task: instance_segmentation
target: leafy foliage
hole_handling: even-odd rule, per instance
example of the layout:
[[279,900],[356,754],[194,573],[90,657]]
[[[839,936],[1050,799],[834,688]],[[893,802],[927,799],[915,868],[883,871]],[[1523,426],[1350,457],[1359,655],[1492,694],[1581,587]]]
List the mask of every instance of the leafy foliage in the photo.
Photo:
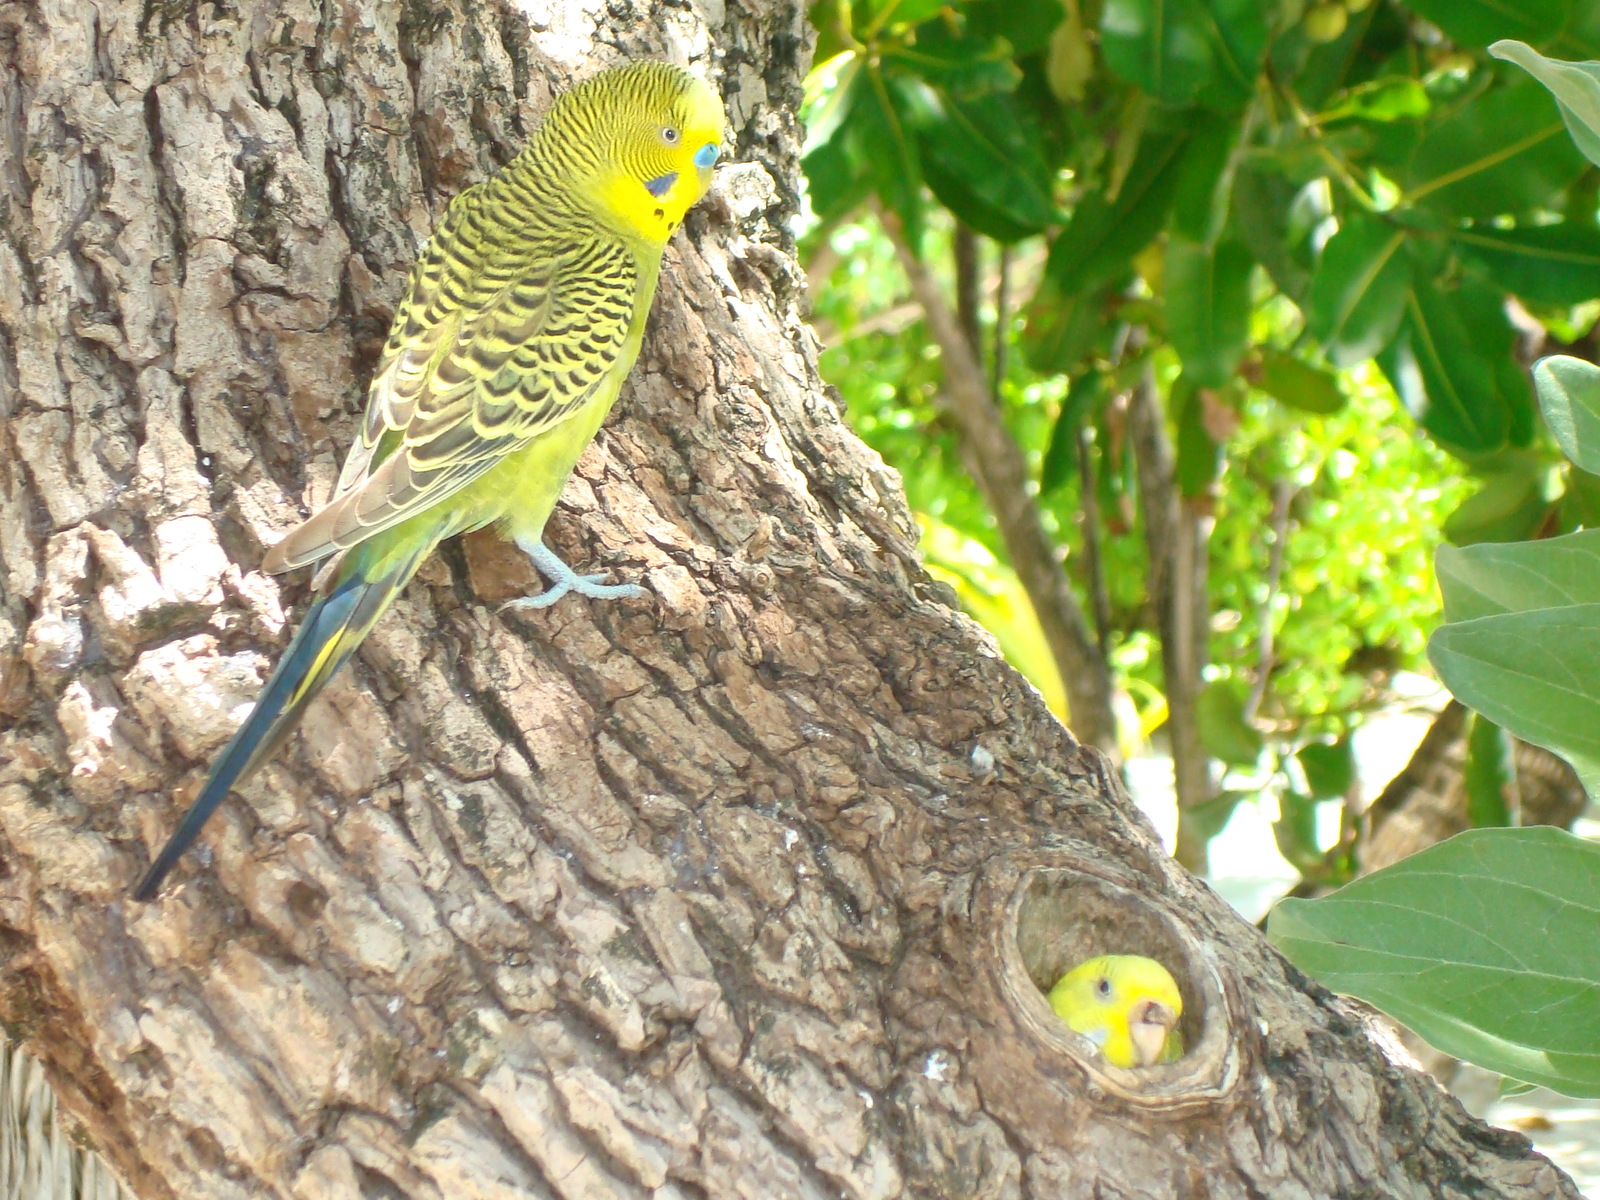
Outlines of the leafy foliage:
[[[1588,332],[1600,293],[1600,236],[1583,117],[1600,107],[1600,74],[1551,56],[1600,56],[1600,19],[1578,0],[951,0],[823,0],[812,9],[820,34],[805,163],[815,224],[807,240],[821,280],[816,316],[834,332],[822,363],[864,435],[904,474],[912,504],[1003,563],[1005,549],[962,465],[958,438],[941,413],[939,360],[914,309],[890,321],[904,290],[868,202],[895,213],[917,253],[943,273],[956,227],[1005,246],[1010,291],[982,333],[996,349],[998,410],[1036,471],[1040,507],[1087,607],[1098,589],[1109,601],[1104,647],[1145,716],[1166,710],[1147,594],[1150,578],[1127,396],[1147,371],[1160,383],[1184,513],[1213,518],[1204,604],[1212,615],[1200,726],[1211,755],[1308,812],[1321,802],[1296,752],[1347,735],[1396,669],[1419,665],[1434,604],[1426,558],[1442,533],[1461,547],[1579,528],[1600,517],[1600,475],[1563,465],[1541,425],[1518,347],[1537,320],[1568,343]],[[1317,862],[1314,822],[1293,818],[1283,829],[1295,862]],[[1007,647],[1039,644],[988,611]],[[1351,862],[1346,848],[1316,869],[1336,883]],[[1485,731],[1472,745],[1487,756],[1497,744]],[[1281,580],[1267,582],[1281,536]]]
[[1298,965],[1335,990],[1360,997],[1390,1013],[1440,1049],[1516,1079],[1581,1096],[1600,1096],[1600,1007],[1593,1002],[1600,982],[1600,845],[1548,827],[1467,831],[1315,901],[1282,900],[1269,918],[1269,937]]
[[[1443,1049],[1520,1080],[1583,1096],[1600,1096],[1600,1025],[1594,1000],[1600,989],[1600,846],[1550,829],[1501,830],[1462,835],[1349,885],[1332,896],[1309,902],[1285,901],[1272,915],[1270,934],[1295,961],[1324,982],[1377,1004]],[[1507,823],[1506,785],[1512,781],[1506,731],[1566,756],[1592,796],[1600,795],[1600,528],[1542,540],[1440,549],[1437,562],[1446,620],[1430,641],[1432,663],[1456,696],[1475,709],[1466,781],[1472,815],[1479,825]],[[1540,361],[1534,375],[1545,421],[1572,463],[1574,480],[1600,463],[1600,369],[1582,360],[1557,355]],[[1600,106],[1589,106],[1590,66],[1552,61],[1518,42],[1498,42],[1494,53],[1523,65],[1562,99],[1564,116],[1580,146],[1600,145]]]

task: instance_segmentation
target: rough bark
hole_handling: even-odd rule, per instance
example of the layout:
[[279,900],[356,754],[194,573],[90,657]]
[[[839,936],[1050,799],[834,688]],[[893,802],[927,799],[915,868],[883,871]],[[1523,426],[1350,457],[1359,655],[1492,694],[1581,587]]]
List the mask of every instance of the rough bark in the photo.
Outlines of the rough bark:
[[[912,530],[894,479],[847,430],[818,380],[783,222],[794,210],[798,88],[809,37],[795,2],[548,4],[523,17],[471,0],[430,4],[41,2],[0,8],[0,705],[0,1013],[44,1063],[61,1098],[140,1197],[378,1198],[1576,1196],[1522,1138],[1486,1129],[1371,1037],[1358,1011],[1301,980],[1211,893],[1171,865],[1110,774],[915,568]],[[505,158],[567,78],[628,54],[665,53],[706,63],[728,99],[737,159],[671,251],[646,351],[615,419],[580,466],[551,534],[568,559],[645,581],[654,603],[566,603],[534,616],[496,616],[498,602],[536,586],[523,560],[489,534],[450,548],[417,580],[276,764],[224,808],[166,896],[142,907],[124,898],[284,642],[307,582],[257,574],[261,551],[327,491],[407,264],[446,197]],[[1189,1056],[1141,1077],[1099,1066],[1051,1016],[1037,986],[1090,947],[1158,953],[1184,982]]]
[[[1357,846],[1361,872],[1375,871],[1471,827],[1464,769],[1467,752],[1467,709],[1454,699],[1441,710],[1403,770],[1378,795],[1362,816],[1368,827]],[[1572,767],[1550,751],[1513,738],[1513,754],[1521,803],[1520,824],[1569,828],[1588,804],[1588,796]]]

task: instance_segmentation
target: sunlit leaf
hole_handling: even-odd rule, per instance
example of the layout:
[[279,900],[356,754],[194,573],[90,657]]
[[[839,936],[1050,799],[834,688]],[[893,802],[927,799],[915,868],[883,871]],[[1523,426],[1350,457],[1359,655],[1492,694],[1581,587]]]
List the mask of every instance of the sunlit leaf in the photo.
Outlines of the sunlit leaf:
[[1469,831],[1362,878],[1319,900],[1282,900],[1269,917],[1268,936],[1297,966],[1334,991],[1352,994],[1380,1008],[1444,1052],[1503,1074],[1575,1095],[1600,1096],[1600,893],[1600,846],[1547,826],[1526,829]]
[[1063,20],[1064,8],[1061,0],[982,0],[964,7],[968,31],[977,36],[1004,37],[1018,57],[1033,55],[1045,50],[1054,31]]
[[1207,404],[1222,404],[1214,390],[1200,387],[1186,372],[1173,382],[1168,402],[1176,421],[1175,473],[1181,496],[1188,498],[1206,496],[1211,490],[1222,468],[1223,444],[1207,424]]
[[910,72],[960,98],[973,98],[997,91],[1010,91],[1016,87],[1022,74],[1013,59],[1011,48],[1005,40],[997,37],[973,37],[954,32],[945,21],[930,21],[919,29],[914,43],[892,43],[884,49],[883,61],[886,66]]
[[1077,469],[1077,433],[1084,422],[1091,417],[1105,390],[1105,374],[1092,367],[1073,379],[1052,430],[1040,470],[1040,492],[1048,493],[1073,477]]
[[1573,63],[1545,57],[1520,40],[1503,39],[1488,47],[1491,54],[1522,67],[1547,88],[1556,99],[1561,115],[1574,142],[1592,164],[1600,165],[1600,64],[1592,62]]
[[910,120],[915,101],[905,81],[887,78],[879,69],[869,66],[862,74],[863,83],[854,110],[860,115],[853,124],[873,186],[884,205],[899,216],[913,249],[919,248],[923,222],[922,175],[920,160]]
[[1179,168],[1175,188],[1171,219],[1171,230],[1189,241],[1210,245],[1216,240],[1227,220],[1234,176],[1234,151],[1241,126],[1235,117],[1207,116],[1199,121]]
[[1321,863],[1322,856],[1318,835],[1317,803],[1314,798],[1286,788],[1279,796],[1279,815],[1273,824],[1274,839],[1281,855],[1298,870],[1308,873]]
[[1398,75],[1385,77],[1350,89],[1334,107],[1322,114],[1321,121],[1325,124],[1339,119],[1350,118],[1387,123],[1399,120],[1418,119],[1427,115],[1431,108],[1431,100],[1421,82],[1411,76]]
[[1534,377],[1544,417],[1563,452],[1578,466],[1591,473],[1600,473],[1600,368],[1586,361],[1563,355],[1545,357],[1535,366]]
[[1054,172],[1038,151],[1039,139],[1025,122],[1014,95],[1000,91],[967,101],[944,96],[934,119],[920,124],[917,130],[924,174],[932,191],[961,221],[979,232],[1007,243],[1037,232],[1060,219],[1052,195]]

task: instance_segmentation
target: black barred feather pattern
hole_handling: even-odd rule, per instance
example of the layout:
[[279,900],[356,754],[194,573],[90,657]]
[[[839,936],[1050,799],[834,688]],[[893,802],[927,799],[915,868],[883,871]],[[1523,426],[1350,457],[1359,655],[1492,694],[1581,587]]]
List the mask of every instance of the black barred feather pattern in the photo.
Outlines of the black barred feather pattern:
[[523,152],[499,174],[456,197],[415,266],[372,385],[362,433],[349,452],[331,502],[271,551],[263,568],[275,572],[308,564],[402,523],[466,487],[528,441],[581,409],[616,367],[637,312],[640,284],[635,247],[606,223],[584,188],[603,162],[621,162],[629,175],[649,179],[672,166],[662,146],[601,116],[628,104],[646,112],[662,112],[661,88],[684,91],[687,74],[664,63],[602,74],[564,94]]
[[545,551],[539,537],[569,473],[599,426],[637,356],[666,241],[709,186],[725,127],[720,101],[704,82],[666,63],[637,63],[604,73],[562,95],[527,147],[507,168],[453,200],[414,268],[371,388],[365,422],[340,476],[333,499],[269,552],[262,568],[277,572],[335,555],[317,583],[323,594],[311,608],[245,723],[217,759],[199,796],[134,892],[148,901],[219,803],[284,740],[311,702],[442,538],[498,520],[553,582],[565,571],[550,600],[571,589],[592,597],[639,592],[631,586],[605,588],[575,575]]

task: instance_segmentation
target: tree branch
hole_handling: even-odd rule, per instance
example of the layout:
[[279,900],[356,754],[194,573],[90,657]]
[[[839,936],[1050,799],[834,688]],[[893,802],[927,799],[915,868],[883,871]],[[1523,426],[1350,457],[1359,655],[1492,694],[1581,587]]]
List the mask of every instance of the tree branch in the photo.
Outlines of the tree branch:
[[1000,419],[981,368],[937,282],[907,244],[897,217],[886,209],[880,214],[943,359],[945,379],[944,404],[960,431],[964,459],[995,516],[1011,562],[1034,607],[1067,692],[1073,730],[1081,740],[1114,758],[1118,757],[1108,667],[1090,637],[1087,622],[1035,502],[1023,453]]
[[1192,823],[1183,820],[1183,812],[1206,802],[1212,795],[1211,765],[1200,739],[1197,715],[1206,611],[1198,601],[1203,594],[1204,544],[1199,518],[1184,511],[1176,485],[1174,452],[1166,431],[1164,414],[1151,370],[1147,367],[1131,398],[1129,426],[1136,462],[1149,558],[1149,589],[1159,628],[1168,708],[1168,729],[1180,817],[1177,858],[1192,870],[1204,873],[1207,853],[1205,842],[1192,834]]
[[1256,677],[1243,710],[1245,723],[1254,722],[1263,699],[1274,660],[1275,629],[1272,618],[1272,606],[1280,586],[1285,555],[1289,509],[1296,490],[1288,480],[1280,480],[1275,483],[1271,527],[1273,536],[1266,579],[1266,592],[1260,608]]

